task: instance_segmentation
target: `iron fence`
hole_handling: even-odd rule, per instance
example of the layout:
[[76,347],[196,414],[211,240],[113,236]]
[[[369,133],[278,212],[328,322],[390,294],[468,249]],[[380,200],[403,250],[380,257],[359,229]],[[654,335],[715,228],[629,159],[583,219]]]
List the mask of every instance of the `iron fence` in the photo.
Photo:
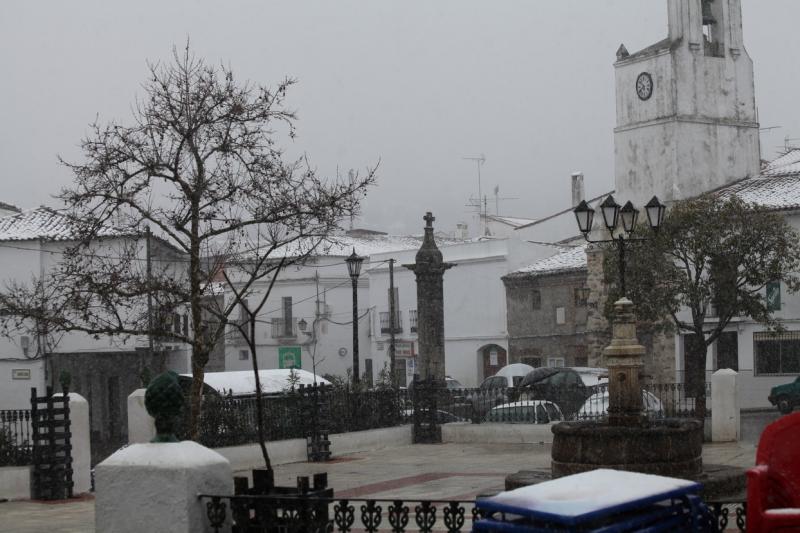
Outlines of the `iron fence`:
[[[262,399],[265,417],[265,440],[270,441],[308,437],[322,433],[330,434],[382,428],[412,423],[414,415],[413,390],[387,388],[368,390],[355,390],[345,387],[304,387],[279,395],[270,395]],[[491,388],[440,389],[436,403],[436,421],[440,424],[455,422],[484,423],[548,423],[566,420],[601,420],[607,413],[609,396],[606,383],[592,386],[547,386],[527,388]],[[231,446],[258,442],[257,401],[255,397],[208,396],[204,397],[204,405],[200,422],[199,442],[210,447]],[[698,414],[695,401],[681,383],[647,384],[642,391],[644,411],[649,418],[694,417]]]
[[385,531],[402,532],[411,530],[426,533],[437,531],[456,533],[471,531],[474,521],[481,518],[472,501],[435,500],[367,499],[335,499],[331,497],[236,495],[229,496],[201,495],[200,498],[206,501],[207,519],[214,532],[222,531],[227,523],[232,522],[232,532],[278,532],[317,533],[363,531],[370,532]]
[[31,464],[33,448],[31,410],[0,410],[0,466],[22,466]]
[[[381,389],[365,391],[353,391],[347,388],[317,387],[301,387],[285,394],[263,397],[265,440],[270,441],[309,437],[321,431],[329,433],[342,433],[396,426],[406,423],[404,411],[409,403],[407,392],[403,390]],[[205,396],[200,423],[199,443],[211,447],[230,446],[258,442],[257,403],[256,397]]]
[[[390,531],[398,533],[408,531],[457,533],[471,531],[474,523],[484,517],[473,501],[450,500],[384,499],[335,499],[327,490],[325,495],[199,495],[200,499],[205,502],[208,524],[214,532],[224,531],[227,524],[231,524],[233,533],[248,532],[294,532],[301,533],[363,531],[367,532]],[[711,530],[720,532],[731,531],[733,526],[739,531],[745,531],[746,511],[746,502],[738,500],[705,502],[712,518]]]
[[[607,415],[609,400],[608,384],[604,383],[592,386],[574,385],[569,386],[546,384],[525,388],[450,389],[438,399],[438,418],[441,423],[460,421],[469,421],[473,423],[493,422],[508,423],[543,423],[578,420],[599,420]],[[694,417],[698,415],[695,399],[689,395],[682,383],[646,384],[642,392],[643,409],[648,418],[655,419],[674,417]]]

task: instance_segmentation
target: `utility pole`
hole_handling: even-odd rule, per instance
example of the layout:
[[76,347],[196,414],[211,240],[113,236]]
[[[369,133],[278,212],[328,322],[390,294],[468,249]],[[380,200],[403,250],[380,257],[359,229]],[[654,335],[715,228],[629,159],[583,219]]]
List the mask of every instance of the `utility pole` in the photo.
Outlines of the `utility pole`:
[[152,273],[151,250],[151,231],[148,224],[145,228],[146,238],[146,269],[147,291],[148,334],[148,344],[149,354],[152,358],[154,346],[152,330],[153,330],[152,288]]
[[390,329],[390,343],[389,347],[390,369],[390,378],[392,387],[397,387],[397,380],[395,374],[395,361],[396,357],[395,346],[395,327],[396,321],[394,281],[394,268],[395,259],[389,259],[389,307]]

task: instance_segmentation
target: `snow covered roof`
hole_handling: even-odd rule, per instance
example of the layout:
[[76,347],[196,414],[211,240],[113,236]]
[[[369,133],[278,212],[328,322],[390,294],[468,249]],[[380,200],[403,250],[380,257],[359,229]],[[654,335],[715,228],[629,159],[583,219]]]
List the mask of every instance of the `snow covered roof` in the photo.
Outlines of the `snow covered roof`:
[[[278,258],[284,256],[288,258],[304,255],[313,247],[317,246],[309,256],[349,257],[355,248],[356,255],[367,257],[378,254],[419,249],[423,239],[422,235],[415,236],[377,235],[373,237],[357,237],[341,234],[326,237],[317,244],[318,238],[309,238],[293,242],[281,247],[273,252],[272,256]],[[436,236],[437,245],[441,247],[465,242],[466,241]]]
[[578,246],[571,248],[563,249],[554,255],[536,262],[509,274],[510,277],[525,276],[535,276],[584,270],[587,268],[587,262],[585,250],[585,246]]
[[[255,377],[252,369],[243,371],[209,372],[204,373],[204,382],[222,394],[229,391],[234,395],[245,395],[256,394]],[[268,369],[259,371],[262,393],[272,394],[284,392],[290,388],[289,378],[292,370],[288,369]],[[298,380],[295,386],[304,385],[313,385],[315,377],[313,373],[300,369],[294,369]],[[329,381],[317,376],[316,383],[330,385]],[[181,374],[186,377],[191,378],[192,374]]]
[[21,210],[17,207],[11,204],[8,204],[4,202],[0,201],[0,210],[9,211],[17,213],[21,212]]
[[[64,212],[42,206],[0,218],[0,241],[19,241],[41,239],[61,241],[76,239],[76,228],[74,223]],[[100,230],[99,236],[120,236],[124,234],[112,228]]]
[[772,161],[767,164],[762,171],[762,176],[777,176],[800,175],[800,149],[791,149],[788,152]]
[[745,202],[755,204],[764,208],[777,210],[800,209],[800,149],[793,149],[769,163],[764,168],[760,176],[745,179],[735,183],[716,192],[722,198],[736,196]]

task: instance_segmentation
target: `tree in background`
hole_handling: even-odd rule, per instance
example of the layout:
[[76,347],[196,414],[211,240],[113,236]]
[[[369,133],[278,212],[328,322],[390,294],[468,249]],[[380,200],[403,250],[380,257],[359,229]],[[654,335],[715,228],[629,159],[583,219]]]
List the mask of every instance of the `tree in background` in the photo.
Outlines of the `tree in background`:
[[[293,140],[295,114],[284,107],[284,97],[294,80],[286,79],[273,89],[237,81],[228,66],[214,67],[195,57],[187,47],[183,54],[174,49],[171,63],[149,65],[149,74],[127,124],[95,121],[82,144],[83,162],[64,162],[75,174],[75,183],[59,194],[73,221],[77,244],[66,251],[58,268],[48,275],[48,305],[36,305],[34,288],[23,284],[8,288],[0,296],[0,303],[16,317],[50,324],[57,331],[84,331],[93,335],[163,335],[192,346],[192,373],[190,435],[197,436],[204,372],[212,348],[225,336],[226,327],[239,299],[220,299],[221,269],[232,263],[258,265],[251,269],[239,269],[236,295],[246,295],[256,281],[275,272],[278,258],[286,257],[285,265],[304,261],[327,236],[338,229],[341,221],[357,212],[368,187],[374,182],[374,168],[344,179],[322,179],[304,158],[287,162],[276,140],[278,128]],[[156,264],[142,260],[142,238],[145,232],[175,255],[172,261]],[[179,328],[162,318],[173,316],[176,309],[188,309],[187,328]],[[103,240],[115,235],[137,236],[130,243],[106,249]]]
[[[797,233],[780,214],[746,204],[736,197],[724,198],[706,196],[701,198],[677,203],[669,209],[661,229],[649,239],[631,243],[626,266],[627,295],[636,305],[638,320],[652,324],[662,331],[685,334],[685,381],[688,394],[696,398],[698,417],[705,417],[705,375],[708,347],[716,341],[734,317],[746,316],[773,329],[782,327],[765,297],[766,284],[777,282],[784,284],[791,293],[800,289],[800,246]],[[610,286],[605,315],[613,321],[612,303],[622,296],[615,284],[618,276],[618,254],[609,252],[605,256],[604,268],[606,283]]]

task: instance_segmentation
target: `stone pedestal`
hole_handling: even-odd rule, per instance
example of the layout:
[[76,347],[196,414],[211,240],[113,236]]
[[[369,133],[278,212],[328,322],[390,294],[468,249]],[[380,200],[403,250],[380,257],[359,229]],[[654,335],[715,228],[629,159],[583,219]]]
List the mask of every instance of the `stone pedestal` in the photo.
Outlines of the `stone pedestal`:
[[740,432],[740,412],[737,385],[738,373],[731,369],[720,369],[713,374],[711,382],[712,394],[712,407],[711,426],[712,442],[730,442],[738,440]]
[[117,452],[96,467],[96,489],[95,522],[97,531],[121,533],[137,533],[143,531],[185,533],[211,531],[206,515],[206,504],[197,497],[200,493],[213,494],[233,494],[233,478],[230,463],[221,455],[194,442],[134,444]]
[[127,399],[128,429],[128,444],[151,442],[156,435],[155,423],[153,418],[147,411],[145,405],[145,389],[137,389],[130,394]]

